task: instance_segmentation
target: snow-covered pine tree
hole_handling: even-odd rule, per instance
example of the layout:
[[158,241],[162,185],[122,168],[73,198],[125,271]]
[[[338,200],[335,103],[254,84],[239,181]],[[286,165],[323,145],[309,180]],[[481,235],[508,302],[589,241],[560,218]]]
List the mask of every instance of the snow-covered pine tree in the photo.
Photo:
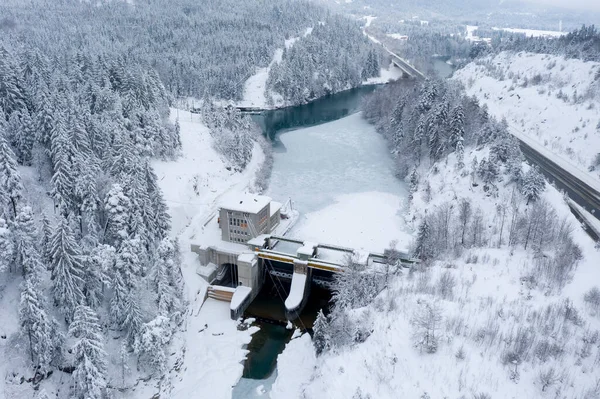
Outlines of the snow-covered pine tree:
[[430,259],[433,253],[431,246],[432,244],[430,238],[431,233],[430,228],[428,217],[426,216],[422,221],[419,226],[415,245],[414,256],[419,259],[424,261]]
[[122,241],[129,236],[129,221],[131,209],[131,200],[124,194],[122,186],[119,184],[113,184],[106,196],[105,203],[106,216],[105,243],[109,244],[118,249],[120,246]]
[[53,230],[49,219],[44,212],[42,216],[41,241],[41,257],[42,261],[50,271],[52,267],[51,242]]
[[176,277],[178,266],[175,261],[174,246],[172,242],[168,237],[161,241],[156,253],[154,267],[152,273],[153,288],[157,294],[157,305],[159,314],[169,317],[173,320],[178,320],[180,315],[181,300]]
[[24,97],[21,83],[19,73],[21,69],[15,56],[11,52],[7,51],[4,47],[0,47],[0,82],[3,82],[0,85],[0,107],[9,115],[14,112],[25,107]]
[[[2,131],[2,125],[0,125],[0,201],[3,201],[0,205],[3,207],[8,205],[10,209],[10,216],[14,218],[17,215],[19,202],[22,197],[22,192],[23,188],[20,175],[18,171],[14,153],[10,148],[6,140]],[[0,215],[2,210],[0,209]]]
[[2,273],[9,269],[12,264],[14,260],[14,249],[13,238],[12,233],[5,219],[0,216],[0,273]]
[[36,135],[34,123],[26,107],[18,112],[19,116],[18,134],[15,138],[15,150],[18,162],[23,165],[31,165],[32,159],[32,153]]
[[15,259],[16,271],[21,270],[23,276],[31,275],[36,281],[43,268],[37,248],[37,235],[32,208],[28,206],[24,206],[20,210],[15,220],[14,225]]
[[98,234],[100,227],[98,223],[98,210],[100,207],[101,201],[99,197],[97,186],[97,180],[101,170],[97,159],[94,154],[90,152],[78,153],[74,160],[74,168],[79,171],[74,180],[74,190],[77,207],[77,214],[79,218],[80,235],[91,235],[95,236]]
[[450,128],[449,147],[458,152],[458,142],[464,140],[465,131],[464,126],[465,122],[465,118],[464,111],[461,105],[459,105],[452,109],[450,123]]
[[392,144],[392,149],[396,152],[404,135],[404,129],[402,117],[406,103],[406,98],[401,98],[397,103],[392,113],[389,124],[389,129],[388,134],[391,139],[390,140]]
[[73,378],[75,385],[73,389],[73,397],[79,399],[105,399],[107,396],[106,389],[107,355],[103,348],[103,337],[98,317],[90,307],[83,305],[78,305],[75,310],[73,320],[69,327],[69,335],[77,339],[72,349],[75,360],[75,369],[73,372]]
[[112,290],[112,296],[110,300],[110,318],[113,325],[120,327],[123,321],[128,291],[123,279],[122,273],[116,269],[113,272],[111,284]]
[[312,341],[316,351],[317,355],[319,355],[329,349],[331,345],[331,338],[329,330],[329,323],[327,318],[320,309],[318,313],[313,328],[313,334]]
[[416,168],[413,168],[409,176],[409,190],[410,194],[409,195],[412,200],[414,193],[418,191],[419,183],[419,176]]
[[83,302],[83,294],[81,288],[83,284],[83,269],[81,249],[75,239],[69,221],[66,217],[61,216],[58,221],[53,233],[51,243],[52,269],[51,273],[53,284],[52,290],[55,304],[68,319],[70,319],[76,307]]
[[72,163],[73,153],[73,147],[62,115],[58,114],[54,122],[50,145],[50,151],[53,167],[53,174],[51,179],[52,187],[51,194],[54,200],[56,207],[60,207],[63,212],[68,212],[73,209],[74,203],[74,195],[73,191],[74,183],[74,172]]
[[138,280],[141,275],[141,262],[139,256],[141,243],[139,239],[135,238],[129,238],[124,240],[117,253],[115,265],[116,270],[121,273],[124,283],[128,291],[133,290],[137,285]]
[[136,287],[127,292],[125,296],[123,311],[123,317],[121,325],[121,329],[125,330],[127,335],[127,339],[130,345],[134,345],[140,331],[143,323],[141,311],[139,304],[139,296]]
[[413,150],[417,160],[417,166],[420,162],[421,152],[421,148],[423,140],[427,133],[427,119],[426,115],[421,115],[419,118],[411,140],[411,149]]
[[171,223],[170,217],[167,206],[163,198],[161,189],[158,185],[158,179],[151,166],[149,160],[146,159],[144,169],[146,178],[147,192],[150,207],[153,213],[152,217],[153,219],[152,228],[153,240],[157,241],[163,239],[167,236],[170,229]]
[[38,90],[38,92],[36,107],[35,121],[37,134],[36,135],[36,140],[49,149],[52,135],[54,128],[55,119],[53,106],[47,89]]
[[536,166],[531,166],[529,170],[524,174],[521,190],[522,194],[527,198],[527,205],[531,201],[536,201],[544,190],[545,188],[545,179],[540,173]]
[[465,166],[464,161],[464,149],[463,142],[464,140],[462,136],[457,139],[455,148],[457,161],[457,168],[462,170]]
[[[155,231],[153,213],[150,207],[150,201],[146,187],[143,170],[143,165],[137,164],[133,166],[132,174],[123,176],[123,191],[125,195],[130,201],[128,227],[129,235],[135,237],[139,238],[140,242],[149,245],[153,240],[152,233],[154,229]],[[144,251],[138,255],[143,258],[146,254],[147,246],[141,246],[140,250]]]
[[47,371],[51,363],[55,360],[56,354],[62,346],[62,335],[53,330],[53,324],[46,312],[44,304],[43,295],[40,291],[39,285],[30,277],[26,277],[21,287],[21,296],[19,310],[19,316],[21,331],[28,345],[31,361],[35,369],[43,373]]
[[170,341],[172,333],[169,319],[166,315],[159,315],[147,323],[143,324],[140,328],[139,336],[134,345],[134,350],[138,354],[141,363],[149,366],[151,370],[161,375],[165,372],[167,359],[166,352],[167,345]]

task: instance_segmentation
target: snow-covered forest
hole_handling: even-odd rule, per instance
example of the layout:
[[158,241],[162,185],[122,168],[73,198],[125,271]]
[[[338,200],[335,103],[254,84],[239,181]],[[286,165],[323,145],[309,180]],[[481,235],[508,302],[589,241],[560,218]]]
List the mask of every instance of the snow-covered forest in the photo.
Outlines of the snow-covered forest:
[[[301,38],[290,47],[284,50],[281,62],[274,64],[270,71],[266,89],[267,93],[274,92],[281,96],[285,104],[300,104],[328,94],[358,86],[365,81],[380,74],[381,55],[367,38],[359,29],[359,23],[337,15],[331,15],[314,26],[309,34]],[[272,95],[269,100],[273,101]]]
[[283,47],[286,37],[295,36],[324,17],[326,11],[305,1],[286,1],[267,3],[256,0],[242,2],[215,0],[200,3],[189,0],[150,0],[139,3],[120,1],[84,2],[66,0],[49,2],[38,0],[24,3],[17,0],[10,0],[0,3],[0,13],[3,19],[0,29],[5,40],[14,39],[30,46],[43,47],[46,43],[67,53],[80,53],[88,57],[111,57],[123,65],[140,64],[157,72],[168,91],[175,96],[212,97],[226,99],[240,99],[243,93],[243,82],[253,74],[255,66],[267,66],[276,48]]
[[[154,172],[149,162],[150,157],[168,158],[176,155],[179,148],[178,127],[167,122],[169,96],[156,72],[120,58],[88,54],[84,51],[64,51],[63,46],[25,44],[4,37],[0,46],[0,169],[1,280],[5,296],[11,294],[14,287],[20,289],[20,301],[2,312],[11,343],[8,355],[30,364],[27,376],[36,387],[56,369],[71,371],[73,378],[72,397],[100,398],[106,395],[108,355],[103,348],[107,332],[122,346],[120,363],[124,373],[131,359],[138,359],[140,368],[150,375],[161,372],[164,367],[166,344],[173,329],[182,317],[181,278],[178,266],[178,244],[168,238],[170,219]],[[12,334],[11,317],[19,322],[20,334]]]

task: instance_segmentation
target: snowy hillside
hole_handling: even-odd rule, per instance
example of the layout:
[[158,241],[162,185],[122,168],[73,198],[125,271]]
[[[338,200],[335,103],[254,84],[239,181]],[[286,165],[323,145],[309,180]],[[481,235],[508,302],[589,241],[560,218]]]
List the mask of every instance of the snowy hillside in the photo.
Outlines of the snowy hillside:
[[[575,226],[574,235],[583,252],[583,260],[579,262],[573,278],[560,292],[542,288],[538,256],[517,247],[499,246],[493,237],[499,227],[501,216],[494,211],[511,197],[511,187],[503,187],[497,198],[484,196],[480,187],[473,187],[468,167],[461,177],[453,170],[457,159],[452,155],[436,168],[421,168],[422,179],[413,201],[413,215],[418,220],[451,204],[456,210],[462,198],[473,204],[475,218],[481,218],[482,234],[491,240],[482,248],[463,249],[450,261],[438,261],[421,270],[404,271],[368,306],[352,310],[351,320],[366,323],[371,334],[364,342],[332,349],[315,358],[302,355],[310,350],[310,342],[304,339],[292,341],[279,359],[279,376],[270,395],[275,399],[336,397],[343,398],[461,398],[542,398],[546,397],[595,398],[600,392],[598,381],[598,364],[600,360],[598,311],[584,301],[584,296],[600,279],[600,271],[597,267],[598,251],[576,222],[559,193],[549,187],[541,198],[556,209],[556,218]],[[475,157],[481,159],[485,151],[465,152],[465,163],[469,165]],[[303,359],[302,369],[292,367],[299,358]],[[426,349],[430,338],[436,342],[435,348]],[[528,212],[525,203],[520,203],[521,211]]]
[[468,94],[477,97],[481,103],[487,105],[491,114],[499,118],[505,118],[513,129],[530,137],[554,153],[585,171],[593,165],[597,170],[593,173],[597,179],[600,175],[598,154],[600,153],[600,63],[583,61],[542,54],[504,52],[471,63],[462,69],[455,72],[454,79],[463,83]]

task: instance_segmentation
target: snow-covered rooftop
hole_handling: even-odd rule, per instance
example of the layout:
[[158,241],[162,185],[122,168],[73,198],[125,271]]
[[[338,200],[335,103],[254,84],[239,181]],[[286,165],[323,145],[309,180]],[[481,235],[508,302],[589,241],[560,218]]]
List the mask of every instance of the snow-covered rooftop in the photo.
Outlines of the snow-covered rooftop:
[[251,264],[256,261],[256,255],[253,253],[243,253],[238,256],[238,262],[250,263]]
[[279,202],[275,201],[271,201],[270,210],[270,216],[272,216],[278,211],[282,208],[282,204]]
[[220,207],[226,209],[234,211],[250,213],[254,214],[258,213],[271,202],[271,198],[267,196],[248,194],[241,194],[237,193],[227,196],[220,205]]
[[254,246],[261,247],[265,244],[265,240],[271,236],[268,234],[262,234],[258,236],[251,239],[247,241],[247,244],[250,245]]
[[237,310],[248,296],[251,295],[252,289],[249,287],[243,286],[239,286],[237,287],[236,287],[230,303],[230,309],[233,310]]

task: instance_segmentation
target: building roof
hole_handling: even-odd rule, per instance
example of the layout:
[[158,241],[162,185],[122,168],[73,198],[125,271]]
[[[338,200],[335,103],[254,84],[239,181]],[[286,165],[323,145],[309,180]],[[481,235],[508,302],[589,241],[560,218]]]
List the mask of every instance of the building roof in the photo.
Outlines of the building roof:
[[270,211],[270,216],[272,216],[278,211],[281,209],[282,205],[280,202],[272,201],[271,200]]
[[258,213],[271,202],[271,198],[267,196],[248,194],[232,194],[224,199],[220,204],[220,208],[235,211],[256,214]]

